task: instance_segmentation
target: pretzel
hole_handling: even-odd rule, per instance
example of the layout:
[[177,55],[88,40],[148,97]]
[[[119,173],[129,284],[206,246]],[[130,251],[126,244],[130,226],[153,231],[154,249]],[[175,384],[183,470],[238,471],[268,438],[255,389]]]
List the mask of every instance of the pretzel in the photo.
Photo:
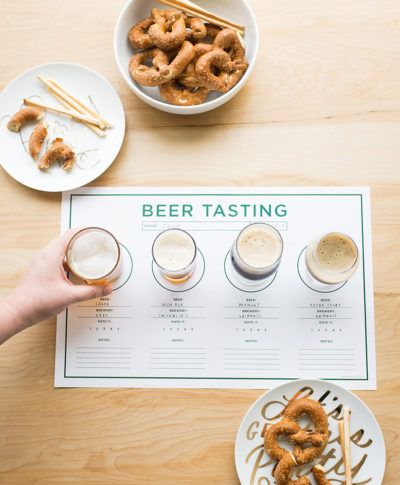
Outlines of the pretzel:
[[[282,420],[268,427],[264,434],[264,448],[268,455],[277,462],[273,472],[277,485],[311,485],[310,480],[305,476],[300,477],[296,480],[292,480],[292,474],[297,465],[303,465],[312,461],[321,455],[328,441],[328,422],[326,414],[321,404],[308,398],[299,398],[297,393],[288,403],[282,415]],[[312,469],[317,485],[332,485],[326,479],[324,470],[317,466]],[[312,421],[315,430],[305,430],[296,422],[302,415],[307,415]],[[292,453],[279,445],[279,438],[283,434],[294,446]]]
[[[179,50],[175,52],[165,53],[160,49],[154,48],[140,52],[133,56],[130,61],[129,70],[132,77],[139,83],[146,86],[157,86],[167,82],[175,78],[181,73],[192,60],[194,55],[194,46],[189,42],[185,40]],[[145,62],[152,58],[152,66],[148,67]]]
[[159,86],[160,95],[168,102],[175,105],[184,106],[189,106],[196,105],[204,103],[210,90],[204,87],[192,88],[187,87],[180,83],[178,79],[173,80]]
[[299,424],[294,421],[283,420],[270,426],[266,431],[264,437],[264,447],[269,456],[275,460],[278,461],[285,457],[289,453],[286,449],[279,446],[278,439],[281,435],[289,436],[295,433],[298,433],[301,428]]
[[245,59],[245,50],[236,32],[232,30],[228,29],[224,29],[217,34],[214,41],[214,46],[219,47],[227,52],[230,56],[233,61],[244,68],[247,68],[247,63]]
[[229,54],[219,48],[213,48],[211,51],[201,56],[197,62],[195,67],[196,73],[202,84],[210,89],[224,93],[228,92],[233,85],[233,81],[231,77],[232,71],[232,63]]
[[273,472],[274,477],[277,485],[311,485],[311,482],[308,477],[302,476],[293,481],[291,478],[294,470],[297,465],[297,463],[292,453],[287,452],[284,456],[277,464]]
[[213,46],[209,44],[199,43],[194,45],[194,56],[192,60],[185,69],[179,77],[179,82],[185,86],[191,88],[201,87],[203,86],[202,82],[196,72],[196,64],[199,58],[206,53],[211,51],[213,48]]
[[187,39],[195,41],[199,39],[206,37],[208,32],[205,23],[201,19],[193,17],[188,17],[185,19],[185,23],[187,31]]
[[153,8],[152,11],[152,15],[155,23],[149,27],[148,32],[150,38],[156,47],[167,51],[172,50],[180,46],[186,38],[186,24],[183,15],[178,12],[171,10],[164,11]]
[[43,118],[44,113],[43,110],[33,107],[23,107],[16,113],[12,116],[7,125],[7,128],[11,131],[15,132],[19,132],[22,127],[27,123],[33,121],[37,121]]
[[39,169],[42,170],[48,169],[51,164],[55,162],[61,163],[63,164],[62,168],[66,171],[71,170],[75,162],[75,154],[72,149],[72,148],[65,144],[62,138],[56,138],[52,143],[51,147],[47,151],[42,158],[38,166]]
[[[168,66],[168,56],[160,49],[156,48],[152,48],[138,53],[131,58],[129,66],[129,72],[133,79],[139,83],[146,86],[156,86],[171,79],[172,73]],[[145,64],[150,60],[152,60],[152,66],[150,67]]]
[[150,36],[148,32],[150,26],[154,24],[154,20],[151,16],[135,24],[131,29],[128,34],[128,40],[132,47],[140,49],[150,48],[155,45]]
[[207,37],[209,37],[213,40],[215,39],[218,34],[222,31],[222,28],[216,25],[212,24],[206,24]]
[[317,485],[332,485],[331,482],[326,477],[325,471],[323,467],[319,465],[315,465],[312,469],[313,476],[315,480]]
[[193,59],[195,55],[195,49],[193,45],[188,41],[183,41],[182,45],[178,51],[173,51],[168,54],[168,58],[170,62],[169,66],[172,72],[173,79],[175,78],[183,72]]
[[28,149],[29,153],[33,159],[37,160],[45,139],[47,135],[47,127],[45,123],[39,122],[35,127],[31,135],[29,140]]
[[294,451],[294,455],[298,464],[303,464],[308,463],[321,455],[328,441],[328,421],[325,413],[320,403],[308,398],[303,398],[295,400],[291,400],[288,404],[283,414],[283,419],[287,419],[291,421],[297,421],[301,416],[306,415],[310,417],[316,430],[312,432],[302,432],[291,435],[290,440],[297,445],[312,444],[307,448],[296,447]]

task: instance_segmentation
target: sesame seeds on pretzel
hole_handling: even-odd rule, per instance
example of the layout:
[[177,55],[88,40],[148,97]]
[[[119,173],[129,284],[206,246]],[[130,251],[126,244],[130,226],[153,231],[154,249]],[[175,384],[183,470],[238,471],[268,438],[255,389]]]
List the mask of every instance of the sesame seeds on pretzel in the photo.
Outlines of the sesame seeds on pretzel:
[[[264,448],[267,454],[277,462],[273,472],[277,485],[310,485],[311,483],[308,477],[302,476],[292,481],[292,476],[297,465],[304,465],[313,461],[321,455],[328,442],[328,420],[325,411],[320,403],[307,397],[301,398],[296,394],[288,403],[282,415],[282,420],[267,427],[264,434]],[[312,470],[314,478],[318,485],[331,485],[321,466],[315,466]],[[314,430],[302,429],[297,421],[303,416],[311,418]],[[293,444],[293,450],[289,451],[281,446],[278,441],[281,436],[286,436],[289,442]]]
[[170,103],[182,106],[188,106],[204,103],[210,91],[227,92],[239,82],[248,66],[243,43],[235,31],[217,26],[175,10],[164,10],[153,8],[149,17],[135,24],[129,31],[128,40],[132,47],[140,50],[130,60],[129,71],[132,78],[141,85],[159,88],[162,98]]

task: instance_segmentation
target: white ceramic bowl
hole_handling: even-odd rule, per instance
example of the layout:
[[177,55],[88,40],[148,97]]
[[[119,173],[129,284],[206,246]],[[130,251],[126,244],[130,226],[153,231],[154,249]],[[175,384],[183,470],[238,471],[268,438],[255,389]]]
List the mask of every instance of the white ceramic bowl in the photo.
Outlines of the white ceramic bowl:
[[199,5],[221,16],[241,24],[245,26],[246,57],[249,63],[249,67],[239,83],[226,94],[211,92],[208,97],[206,102],[200,105],[184,107],[169,104],[160,97],[158,88],[151,88],[140,85],[131,78],[128,68],[129,61],[134,52],[127,39],[129,30],[136,22],[149,16],[152,8],[157,7],[162,9],[166,7],[158,2],[146,0],[130,0],[123,9],[117,21],[114,33],[114,53],[118,67],[125,81],[131,90],[142,100],[155,108],[171,113],[189,115],[206,112],[221,106],[235,96],[247,81],[254,67],[259,45],[259,32],[254,14],[245,0],[196,0]]

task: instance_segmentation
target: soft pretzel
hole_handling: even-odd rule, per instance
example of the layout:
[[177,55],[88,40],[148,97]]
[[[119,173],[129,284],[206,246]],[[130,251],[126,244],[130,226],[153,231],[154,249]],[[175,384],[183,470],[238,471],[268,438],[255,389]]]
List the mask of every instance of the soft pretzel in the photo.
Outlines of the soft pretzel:
[[199,18],[190,16],[176,10],[152,8],[150,17],[135,24],[129,31],[128,40],[132,47],[142,50],[130,58],[129,69],[131,77],[138,83],[149,87],[164,86],[160,88],[160,95],[168,102],[182,106],[200,104],[206,101],[208,93],[212,90],[226,93],[239,82],[248,66],[245,58],[243,41],[233,30],[206,23]]
[[43,118],[44,113],[41,109],[34,107],[23,107],[16,113],[12,116],[7,125],[7,128],[11,131],[15,132],[19,132],[22,127],[27,123],[33,121],[37,121]]
[[206,53],[211,51],[213,48],[213,46],[209,44],[199,43],[194,45],[194,56],[192,60],[185,69],[179,77],[179,82],[185,86],[191,88],[201,87],[203,86],[202,82],[196,72],[196,64],[199,58]]
[[213,90],[225,93],[229,91],[229,76],[231,72],[232,64],[229,54],[219,48],[213,48],[211,51],[201,56],[196,63],[196,73],[203,85]]
[[292,476],[297,464],[294,457],[291,452],[286,452],[282,459],[278,462],[273,472],[274,477],[277,485],[311,485],[311,481],[306,476],[302,476],[296,479],[297,480],[292,480]]
[[173,80],[159,86],[160,95],[168,102],[175,105],[182,106],[189,106],[198,105],[204,103],[206,99],[209,92],[209,89],[202,87],[194,88],[190,88],[185,86],[180,83],[178,79]]
[[[172,77],[172,72],[168,65],[169,63],[167,54],[160,49],[156,48],[152,48],[135,54],[131,59],[129,66],[129,71],[132,78],[142,85],[149,86],[156,86],[171,79]],[[150,67],[145,64],[150,60],[152,60],[152,64]]]
[[178,51],[173,51],[168,54],[168,57],[170,62],[169,66],[172,72],[173,79],[175,78],[183,72],[193,59],[195,55],[195,49],[193,45],[188,41],[183,41],[182,45]]
[[211,40],[210,44],[212,44],[217,35],[222,31],[222,28],[216,25],[212,24],[205,24],[206,30],[206,36],[201,39],[201,42],[205,43],[209,40]]
[[[139,83],[146,86],[157,86],[176,78],[184,70],[194,57],[194,46],[189,42],[185,40],[179,50],[167,53],[158,48],[154,48],[140,52],[132,57],[129,68],[131,76]],[[150,67],[145,64],[151,59],[153,65]]]
[[150,26],[148,32],[151,39],[158,48],[169,51],[174,49],[180,46],[186,38],[186,24],[183,15],[175,11],[161,11],[153,7],[152,11],[152,15],[155,22],[154,24]]
[[187,39],[197,41],[195,40],[202,39],[207,36],[207,29],[205,23],[201,19],[193,17],[187,17],[185,21],[187,32]]
[[331,482],[326,477],[325,471],[323,467],[319,465],[315,465],[312,469],[313,476],[315,480],[317,485],[332,485]]
[[137,23],[133,26],[129,32],[128,37],[129,42],[133,48],[143,49],[152,47],[155,45],[150,36],[148,32],[150,26],[154,24],[154,20],[151,16]]
[[294,421],[283,420],[268,427],[265,433],[264,438],[264,446],[265,450],[272,459],[278,461],[288,454],[288,452],[286,449],[279,446],[278,440],[280,436],[289,436],[293,434],[298,432],[301,428],[299,424]]
[[233,61],[239,63],[247,68],[247,63],[245,59],[245,50],[236,32],[230,29],[224,29],[217,34],[214,41],[214,46],[218,47],[222,49],[228,53]]
[[291,441],[298,445],[312,444],[306,448],[296,447],[293,453],[298,464],[303,464],[308,463],[321,455],[328,441],[328,422],[326,414],[319,402],[306,398],[301,398],[289,402],[283,414],[283,418],[292,421],[297,421],[301,416],[305,415],[309,416],[313,423],[314,427],[314,432],[309,432],[305,431],[294,434],[290,437]]
[[62,138],[56,138],[53,142],[51,146],[44,155],[41,160],[38,166],[39,170],[44,170],[49,168],[51,164],[57,162],[62,164],[62,168],[66,171],[71,170],[75,162],[75,154],[72,149],[72,148],[65,144]]
[[29,153],[33,159],[37,160],[45,139],[47,135],[47,127],[45,123],[39,122],[35,127],[31,135],[29,140],[28,149]]
[[[268,455],[277,462],[273,472],[277,485],[310,485],[310,480],[305,476],[300,477],[296,480],[292,480],[292,475],[297,465],[303,465],[312,461],[321,455],[327,444],[329,433],[327,416],[321,404],[307,397],[299,398],[297,393],[288,403],[282,415],[282,420],[268,427],[264,432],[264,448]],[[332,485],[327,481],[323,467],[317,466],[312,469],[317,485]],[[297,420],[304,415],[308,416],[312,421],[314,429],[310,430],[302,429]],[[292,453],[280,446],[279,441],[280,436],[285,436],[294,446]]]

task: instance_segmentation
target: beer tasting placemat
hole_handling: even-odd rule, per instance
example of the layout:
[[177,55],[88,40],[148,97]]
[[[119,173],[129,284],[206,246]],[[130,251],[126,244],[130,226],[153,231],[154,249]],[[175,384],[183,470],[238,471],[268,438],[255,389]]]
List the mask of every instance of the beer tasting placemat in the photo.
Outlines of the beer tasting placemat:
[[[376,389],[376,375],[370,210],[370,189],[357,187],[147,188],[83,188],[63,194],[61,229],[97,226],[107,229],[118,238],[123,258],[123,270],[111,296],[72,306],[57,318],[55,385],[61,387],[181,387],[204,388],[268,388],[295,378],[320,378],[335,381],[349,389]],[[240,231],[251,222],[265,222],[280,230],[284,245],[282,260],[277,273],[266,281],[247,286],[236,274],[228,254]],[[361,261],[356,273],[346,284],[329,287],[316,285],[308,278],[304,258],[306,247],[315,236],[335,231],[347,234],[357,243]],[[192,235],[198,246],[196,268],[191,278],[183,284],[172,284],[166,281],[152,262],[152,244],[158,233],[169,228],[182,228]]]

